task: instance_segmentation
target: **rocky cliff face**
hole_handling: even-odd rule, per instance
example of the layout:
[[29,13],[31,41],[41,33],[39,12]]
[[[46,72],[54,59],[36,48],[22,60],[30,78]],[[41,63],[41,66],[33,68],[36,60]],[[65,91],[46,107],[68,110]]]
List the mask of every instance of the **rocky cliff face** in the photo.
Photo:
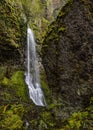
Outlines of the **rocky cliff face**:
[[19,129],[23,128],[23,116],[25,112],[25,108],[23,104],[23,102],[26,102],[28,97],[27,96],[27,91],[26,86],[24,80],[24,71],[23,73],[24,67],[24,56],[25,52],[24,51],[23,46],[25,46],[26,32],[26,25],[24,21],[22,9],[22,4],[16,0],[17,1],[2,0],[4,1],[0,1],[0,44],[0,103],[1,101],[0,110],[0,129],[5,130],[10,130]]
[[[52,127],[54,127],[54,124],[51,112],[46,110],[46,108],[40,107],[35,106],[32,101],[29,97],[27,86],[25,83],[25,74],[24,76],[25,70],[25,61],[26,41],[26,37],[27,23],[25,23],[25,16],[22,4],[19,0],[4,0],[0,1],[0,51],[0,130],[32,130],[30,129],[36,130],[40,129],[44,130],[48,128],[51,130]],[[46,97],[48,97],[48,93],[49,91],[45,82],[42,80],[42,84],[43,88],[46,92]],[[44,79],[45,77],[43,74],[42,79]]]
[[5,0],[0,2],[0,9],[1,13],[0,18],[0,40],[1,38],[0,43],[0,64],[11,64],[9,65],[14,64],[18,64],[22,65],[23,63],[23,61],[21,61],[24,54],[22,48],[25,44],[24,44],[26,37],[26,24],[24,23],[24,19],[22,15],[23,15],[22,9],[22,5],[19,1],[19,4],[16,0],[16,2],[12,1],[13,2],[9,1],[5,1]]
[[[0,3],[0,56],[0,118],[0,129],[3,130],[40,130],[38,129],[47,130],[62,130],[62,125],[67,123],[63,123],[63,119],[68,117],[73,111],[81,110],[88,105],[88,99],[92,96],[93,92],[92,87],[93,79],[92,68],[93,57],[92,53],[93,49],[92,50],[93,20],[93,8],[93,4],[92,0],[75,0],[74,2],[70,1],[63,7],[56,20],[50,26],[43,45],[42,52],[43,63],[46,72],[49,85],[49,89],[46,83],[45,73],[41,77],[41,82],[46,98],[48,106],[45,108],[38,107],[33,104],[28,95],[28,90],[25,81],[24,73],[25,71],[25,66],[24,62],[25,58],[26,34],[26,24],[24,19],[25,13],[29,18],[33,17],[29,15],[29,9],[27,5],[26,5],[26,1],[22,0],[27,7],[23,9],[22,4],[19,0],[1,0]],[[80,113],[76,113],[73,118],[81,119],[81,117],[89,120],[87,127],[87,129],[89,125],[93,120],[93,118],[88,118],[88,112],[84,111],[86,112]],[[30,20],[30,24],[33,24],[33,28],[37,30],[37,25],[41,25],[37,17],[34,22]],[[56,8],[56,4],[60,5],[59,4],[60,0],[56,1],[52,1],[53,8]],[[36,8],[40,9],[42,6],[36,4],[34,0],[33,2]],[[45,26],[47,25],[47,21],[44,21],[42,26],[44,31]],[[87,110],[93,113],[93,105]],[[70,124],[71,128],[76,129],[75,128],[71,120]],[[77,122],[77,129],[80,125],[80,122]],[[38,12],[33,12],[34,17],[37,13]],[[91,98],[91,103],[93,103],[93,98]],[[64,129],[64,130],[68,130],[68,126]],[[41,9],[39,13],[42,14]],[[42,20],[45,20],[43,16]],[[28,4],[30,5],[28,0]],[[42,1],[42,3],[46,1]],[[36,1],[40,2],[39,0]]]
[[90,0],[85,1],[81,0],[73,0],[75,1],[70,1],[63,7],[56,20],[56,21],[51,24],[48,31],[44,41],[43,43],[42,52],[43,65],[44,65],[49,85],[52,92],[53,97],[55,97],[58,102],[62,103],[64,107],[62,108],[60,114],[58,114],[64,118],[68,115],[74,111],[80,110],[84,108],[87,104],[88,106],[89,99],[93,94],[93,43],[92,45],[93,39],[93,2]]
[[25,14],[26,14],[27,18],[29,22],[30,27],[34,30],[36,39],[41,43],[44,38],[48,25],[57,17],[58,13],[61,8],[61,6],[65,4],[68,0],[46,0],[48,1],[44,0],[22,0],[23,5]]

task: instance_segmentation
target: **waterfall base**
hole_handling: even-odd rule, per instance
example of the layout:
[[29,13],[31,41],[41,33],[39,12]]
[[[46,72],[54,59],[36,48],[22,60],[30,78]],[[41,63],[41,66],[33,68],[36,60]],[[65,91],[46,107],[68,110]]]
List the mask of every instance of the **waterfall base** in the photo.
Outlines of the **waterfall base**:
[[37,83],[35,83],[35,85],[32,83],[31,78],[30,76],[26,75],[26,77],[25,81],[28,86],[30,99],[32,99],[32,100],[36,105],[41,106],[46,106],[46,103],[44,95],[42,90],[39,84]]

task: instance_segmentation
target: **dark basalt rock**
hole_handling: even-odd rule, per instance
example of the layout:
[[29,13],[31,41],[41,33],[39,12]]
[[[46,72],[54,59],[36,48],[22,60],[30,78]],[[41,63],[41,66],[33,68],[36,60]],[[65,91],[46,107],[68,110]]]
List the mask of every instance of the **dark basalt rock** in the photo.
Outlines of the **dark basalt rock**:
[[74,109],[69,112],[76,111],[77,109],[81,109],[85,107],[88,103],[89,98],[93,95],[93,2],[90,0],[85,1],[81,0],[75,0],[69,2],[63,7],[56,20],[55,22],[50,25],[49,30],[43,43],[42,51],[42,55],[43,63],[47,76],[48,82],[52,92],[55,96],[56,93],[56,99],[60,98],[62,103],[64,104],[65,108],[69,106],[69,110],[71,106],[72,109]]

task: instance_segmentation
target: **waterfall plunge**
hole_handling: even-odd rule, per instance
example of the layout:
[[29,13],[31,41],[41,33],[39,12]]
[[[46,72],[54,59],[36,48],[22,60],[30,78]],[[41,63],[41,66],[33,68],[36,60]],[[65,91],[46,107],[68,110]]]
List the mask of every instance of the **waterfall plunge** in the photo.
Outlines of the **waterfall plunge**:
[[26,59],[27,63],[27,68],[26,77],[25,79],[26,83],[28,86],[30,99],[32,99],[32,100],[36,105],[41,106],[46,106],[46,102],[44,97],[43,92],[41,88],[40,82],[39,73],[38,61],[36,53],[36,44],[35,42],[33,33],[31,29],[29,27],[27,30],[27,61]]

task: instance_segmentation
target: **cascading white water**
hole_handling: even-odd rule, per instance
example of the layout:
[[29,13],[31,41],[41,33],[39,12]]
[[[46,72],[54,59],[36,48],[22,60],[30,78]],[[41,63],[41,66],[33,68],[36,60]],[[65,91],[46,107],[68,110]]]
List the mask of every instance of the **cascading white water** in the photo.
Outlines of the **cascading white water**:
[[41,88],[39,74],[38,59],[36,53],[36,44],[35,42],[33,33],[31,29],[29,27],[27,30],[27,60],[26,58],[27,66],[26,78],[25,79],[26,83],[28,86],[30,99],[32,99],[32,100],[36,105],[41,106],[46,106],[46,103],[45,98],[43,92]]

